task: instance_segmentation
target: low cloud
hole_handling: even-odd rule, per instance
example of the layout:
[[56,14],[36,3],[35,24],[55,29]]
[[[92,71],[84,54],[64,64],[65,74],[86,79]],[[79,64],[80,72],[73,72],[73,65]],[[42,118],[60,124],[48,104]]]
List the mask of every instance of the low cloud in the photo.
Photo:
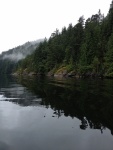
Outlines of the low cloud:
[[8,59],[12,61],[18,61],[25,58],[25,56],[21,53],[17,53],[13,54],[8,54],[10,55],[5,54],[3,57],[3,59]]

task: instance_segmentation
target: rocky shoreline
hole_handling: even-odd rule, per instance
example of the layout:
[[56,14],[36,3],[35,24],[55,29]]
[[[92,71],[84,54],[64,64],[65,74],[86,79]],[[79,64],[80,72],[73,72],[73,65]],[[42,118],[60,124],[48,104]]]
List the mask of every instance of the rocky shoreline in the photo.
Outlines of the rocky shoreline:
[[11,75],[16,76],[27,76],[31,77],[36,76],[41,76],[56,77],[64,77],[68,78],[66,77],[71,78],[102,78],[100,79],[107,78],[111,78],[112,80],[113,77],[110,77],[100,73],[89,72],[83,73],[79,73],[75,71],[71,71],[69,72],[66,70],[60,70],[62,71],[55,72],[55,73],[51,71],[45,74],[46,73],[41,73],[31,72],[23,71],[22,73],[18,73],[16,72]]

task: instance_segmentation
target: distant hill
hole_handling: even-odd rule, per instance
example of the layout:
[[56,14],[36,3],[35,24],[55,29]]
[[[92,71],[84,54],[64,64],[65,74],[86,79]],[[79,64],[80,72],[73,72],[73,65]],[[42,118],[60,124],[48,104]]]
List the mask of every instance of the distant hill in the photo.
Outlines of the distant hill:
[[27,42],[24,44],[8,50],[9,51],[2,52],[2,54],[0,54],[0,74],[11,74],[19,64],[19,62],[27,56],[33,53],[38,46],[39,46],[40,42],[43,42],[43,39],[39,39],[39,40],[28,42]]
[[17,62],[18,61],[25,58],[27,56],[33,53],[37,47],[38,47],[39,43],[43,41],[43,39],[39,39],[39,40],[28,42],[27,42],[24,44],[11,49],[7,51],[3,52],[2,53],[0,56],[0,60],[6,60],[6,59]]

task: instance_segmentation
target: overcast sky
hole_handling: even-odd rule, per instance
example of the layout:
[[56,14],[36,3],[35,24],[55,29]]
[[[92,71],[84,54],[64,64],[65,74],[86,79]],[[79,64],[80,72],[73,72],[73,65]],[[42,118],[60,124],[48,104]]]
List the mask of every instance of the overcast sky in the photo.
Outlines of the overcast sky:
[[75,25],[80,16],[84,15],[85,20],[86,19],[92,15],[97,13],[99,9],[101,10],[102,14],[106,15],[109,9],[110,4],[112,0],[0,0],[0,53],[5,50],[7,50],[19,45],[20,45],[28,41],[31,41],[36,40],[41,38],[50,37],[51,33],[54,32],[57,27],[60,31],[65,25],[67,27],[71,22],[74,26]]

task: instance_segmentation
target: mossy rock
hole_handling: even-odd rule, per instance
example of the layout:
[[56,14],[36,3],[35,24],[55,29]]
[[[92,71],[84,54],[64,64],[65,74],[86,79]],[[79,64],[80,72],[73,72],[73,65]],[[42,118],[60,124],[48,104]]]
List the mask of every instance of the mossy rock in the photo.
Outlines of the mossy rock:
[[59,69],[55,72],[55,74],[53,75],[58,76],[66,76],[68,72],[66,68],[67,67],[63,67]]

